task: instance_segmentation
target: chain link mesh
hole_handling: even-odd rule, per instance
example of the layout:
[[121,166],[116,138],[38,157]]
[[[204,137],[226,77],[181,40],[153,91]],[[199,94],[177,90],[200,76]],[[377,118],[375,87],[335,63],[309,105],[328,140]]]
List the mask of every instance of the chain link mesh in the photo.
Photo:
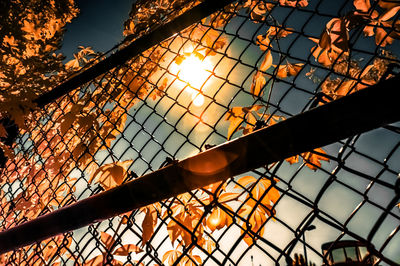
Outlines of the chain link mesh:
[[[174,161],[183,159],[260,127],[268,126],[377,82],[387,70],[389,63],[398,63],[399,47],[397,41],[384,47],[383,43],[398,34],[398,13],[391,17],[391,26],[361,19],[351,12],[355,10],[352,1],[330,1],[326,0],[294,1],[238,1],[164,41],[87,83],[38,112],[36,124],[30,131],[21,131],[13,148],[16,157],[8,160],[1,174],[0,211],[1,227],[5,230],[158,169]],[[333,259],[320,249],[323,243],[351,240],[372,244],[376,250],[377,262],[384,258],[400,263],[399,209],[396,205],[395,183],[399,172],[400,143],[398,123],[340,141],[308,153],[269,165],[205,188],[187,193],[39,243],[0,256],[2,264],[23,265],[87,264],[140,265],[260,265],[285,264],[298,253],[319,266]],[[340,41],[342,32],[335,44],[339,50],[321,48],[327,23],[339,17],[342,24],[359,18],[348,38],[348,53]],[[362,36],[368,25],[375,27],[376,34],[386,32],[381,39]],[[384,8],[374,3],[370,9],[382,14]],[[168,9],[167,1],[157,1],[161,8]],[[347,258],[353,256],[348,246]]]

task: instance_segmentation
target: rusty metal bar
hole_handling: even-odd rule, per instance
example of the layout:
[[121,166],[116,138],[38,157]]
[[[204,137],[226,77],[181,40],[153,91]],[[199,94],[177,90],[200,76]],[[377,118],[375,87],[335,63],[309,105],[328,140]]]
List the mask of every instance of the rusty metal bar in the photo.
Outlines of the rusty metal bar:
[[228,142],[194,156],[168,166],[113,189],[88,198],[0,233],[0,254],[66,232],[121,214],[134,209],[196,189],[263,166],[312,149],[333,143],[342,139],[374,129],[400,120],[400,112],[398,107],[400,75],[333,102],[327,104],[298,115],[272,126],[258,130],[253,133]]

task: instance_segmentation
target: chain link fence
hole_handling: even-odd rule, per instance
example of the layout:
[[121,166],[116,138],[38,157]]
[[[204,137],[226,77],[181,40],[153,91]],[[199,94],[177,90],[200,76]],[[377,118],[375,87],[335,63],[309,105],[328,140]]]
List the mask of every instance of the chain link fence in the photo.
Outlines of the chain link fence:
[[[394,1],[375,1],[282,0],[278,1],[233,1],[224,8],[178,32],[143,52],[109,68],[78,88],[53,101],[34,114],[31,129],[21,129],[13,148],[3,147],[6,160],[1,174],[0,217],[2,229],[6,230],[132,180],[168,165],[260,128],[265,128],[364,88],[394,75],[387,66],[399,63],[399,37],[398,3]],[[318,265],[363,260],[366,265],[400,263],[400,216],[396,183],[400,165],[400,130],[397,123],[346,139],[254,170],[245,174],[138,209],[35,244],[2,254],[0,260],[5,265],[265,265],[283,264],[304,265],[312,262]],[[199,3],[195,1],[140,1],[136,4],[126,25],[127,40],[114,51],[117,55],[128,43],[150,35],[158,23],[171,21]]]

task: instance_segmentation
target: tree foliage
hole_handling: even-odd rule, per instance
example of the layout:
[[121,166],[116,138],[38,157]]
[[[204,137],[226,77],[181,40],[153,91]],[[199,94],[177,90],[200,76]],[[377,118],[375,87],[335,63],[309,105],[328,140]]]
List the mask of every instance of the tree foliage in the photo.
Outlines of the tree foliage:
[[2,1],[1,13],[0,41],[1,45],[0,50],[0,86],[1,90],[0,109],[0,117],[10,116],[20,128],[26,128],[25,116],[34,108],[32,101],[41,94],[49,90],[56,84],[66,77],[67,72],[62,62],[64,56],[55,52],[60,48],[65,27],[79,13],[73,0],[49,1],[40,1],[16,0],[14,1]]

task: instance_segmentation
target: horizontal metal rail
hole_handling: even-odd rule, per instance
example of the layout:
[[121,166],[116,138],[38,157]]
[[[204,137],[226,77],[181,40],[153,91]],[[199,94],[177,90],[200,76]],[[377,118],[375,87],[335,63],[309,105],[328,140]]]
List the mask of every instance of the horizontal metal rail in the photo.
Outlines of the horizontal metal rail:
[[187,11],[173,20],[165,24],[160,26],[148,34],[141,37],[134,41],[126,47],[120,50],[116,53],[94,65],[88,69],[70,78],[52,90],[40,96],[34,101],[38,107],[44,108],[43,107],[75,89],[117,66],[122,65],[130,59],[141,54],[141,53],[174,35],[178,32],[184,29],[217,11],[236,0],[203,0],[205,1]]
[[83,227],[126,212],[135,209],[226,179],[289,157],[298,154],[383,126],[400,120],[400,114],[398,102],[400,98],[400,75],[355,93],[288,119],[272,126],[261,129],[198,154],[194,156],[168,166],[108,191],[100,193],[76,203],[7,230],[0,233],[0,253],[10,251],[59,234]]

